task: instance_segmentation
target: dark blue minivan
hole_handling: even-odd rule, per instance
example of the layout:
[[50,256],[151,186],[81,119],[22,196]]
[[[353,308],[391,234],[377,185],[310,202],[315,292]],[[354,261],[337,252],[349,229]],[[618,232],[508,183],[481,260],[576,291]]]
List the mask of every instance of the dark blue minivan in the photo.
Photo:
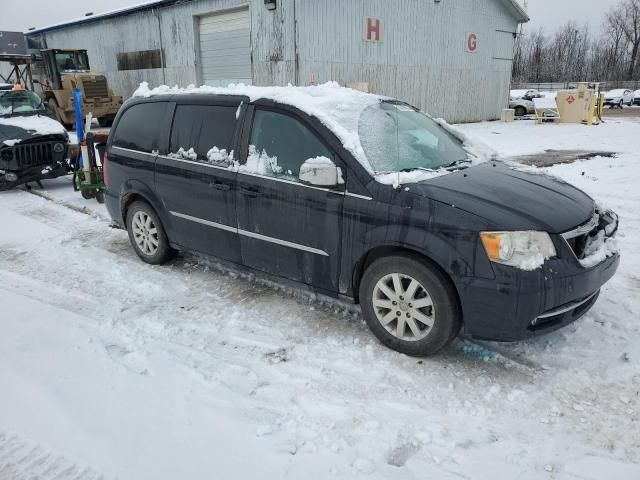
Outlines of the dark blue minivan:
[[427,115],[402,102],[340,87],[302,87],[170,90],[134,98],[125,104],[115,120],[107,148],[105,175],[107,183],[106,203],[113,221],[127,229],[134,251],[147,263],[162,264],[180,250],[206,254],[236,267],[303,284],[323,294],[358,301],[368,326],[385,345],[412,356],[431,355],[449,344],[461,330],[472,337],[512,342],[548,332],[574,322],[594,304],[603,285],[615,274],[620,257],[612,250],[593,262],[593,251],[601,251],[617,229],[617,215],[599,209],[587,194],[559,180],[514,169],[499,160],[477,161],[458,138]]

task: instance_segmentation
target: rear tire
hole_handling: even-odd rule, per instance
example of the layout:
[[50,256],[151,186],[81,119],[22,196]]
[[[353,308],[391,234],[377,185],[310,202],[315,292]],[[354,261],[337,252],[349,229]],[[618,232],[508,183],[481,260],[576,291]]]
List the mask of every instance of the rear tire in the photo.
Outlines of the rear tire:
[[175,251],[170,247],[169,242],[164,229],[159,218],[151,206],[147,203],[143,201],[135,201],[128,210],[126,216],[126,225],[130,241],[136,253],[144,262],[155,265],[164,264],[175,256]]
[[519,106],[515,108],[515,116],[517,117],[521,117],[526,115],[526,110],[523,106]]
[[50,98],[47,102],[48,110],[54,115],[56,120],[63,125],[66,130],[72,130],[74,126],[71,124],[66,123],[59,113],[58,110],[58,106],[57,102],[54,98]]
[[385,345],[394,350],[408,355],[421,357],[434,355],[452,342],[460,330],[461,316],[455,292],[448,278],[437,268],[416,255],[396,255],[378,259],[369,266],[363,276],[359,291],[362,311],[366,322],[376,337]]

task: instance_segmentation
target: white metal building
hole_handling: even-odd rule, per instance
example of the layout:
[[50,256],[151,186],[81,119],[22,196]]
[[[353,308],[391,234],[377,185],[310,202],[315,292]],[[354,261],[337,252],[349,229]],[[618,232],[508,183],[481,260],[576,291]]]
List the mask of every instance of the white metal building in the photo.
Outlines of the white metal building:
[[515,35],[519,24],[529,19],[516,0],[163,0],[27,32],[30,48],[87,48],[92,68],[105,73],[115,93],[128,97],[140,83],[180,85],[197,84],[225,85],[231,82],[250,82],[258,85],[309,84],[332,80],[405,100],[433,114],[455,122],[496,119],[507,103]]

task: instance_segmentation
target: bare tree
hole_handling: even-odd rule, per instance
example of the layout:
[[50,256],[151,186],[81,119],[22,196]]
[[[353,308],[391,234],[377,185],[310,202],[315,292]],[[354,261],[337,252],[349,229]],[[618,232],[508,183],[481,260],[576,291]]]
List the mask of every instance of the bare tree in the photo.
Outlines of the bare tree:
[[532,33],[526,32],[518,37],[515,47],[513,67],[513,81],[525,83],[587,81],[611,81],[640,79],[640,0],[620,0],[618,5],[612,8],[605,16],[602,33],[596,36],[590,31],[586,25],[581,27],[570,21],[551,35],[546,35],[541,29]]
[[626,44],[625,49],[629,51],[630,55],[627,67],[626,76],[628,80],[632,80],[640,51],[640,0],[624,0],[607,14],[606,23],[609,32],[617,36],[621,35]]

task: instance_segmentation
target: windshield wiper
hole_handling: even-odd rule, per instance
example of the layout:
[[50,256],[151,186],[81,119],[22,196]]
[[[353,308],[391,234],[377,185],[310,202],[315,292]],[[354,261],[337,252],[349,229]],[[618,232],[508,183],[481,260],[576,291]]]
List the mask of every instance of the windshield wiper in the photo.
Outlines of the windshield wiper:
[[420,167],[412,167],[410,168],[401,169],[400,172],[407,173],[405,172],[410,172],[418,170],[423,171],[425,171],[432,172],[436,170],[432,168]]
[[460,170],[468,168],[468,165],[462,165],[472,163],[470,159],[465,158],[465,159],[456,160],[445,166],[441,168],[443,168],[447,170]]
[[423,171],[434,172],[441,169],[448,170],[460,170],[468,168],[468,165],[463,165],[461,164],[471,163],[471,160],[467,159],[462,159],[454,161],[449,164],[437,168],[417,167],[413,167],[402,169],[401,168],[400,172],[409,172],[418,170]]

